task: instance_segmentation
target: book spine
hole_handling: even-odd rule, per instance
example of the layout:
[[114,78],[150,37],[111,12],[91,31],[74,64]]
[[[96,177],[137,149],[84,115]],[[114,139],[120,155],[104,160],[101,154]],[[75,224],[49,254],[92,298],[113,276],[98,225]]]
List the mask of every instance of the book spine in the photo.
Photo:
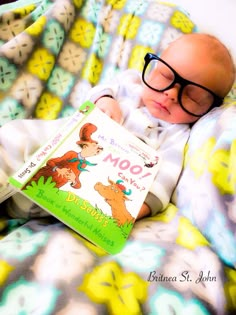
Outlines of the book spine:
[[[78,125],[94,108],[94,104],[88,101],[84,103],[80,109],[74,113],[62,127],[42,146],[35,152],[32,156],[14,175],[9,178],[9,183],[16,187],[16,188],[21,189],[47,160],[48,160],[53,153],[65,140]],[[86,113],[82,110],[89,107]]]

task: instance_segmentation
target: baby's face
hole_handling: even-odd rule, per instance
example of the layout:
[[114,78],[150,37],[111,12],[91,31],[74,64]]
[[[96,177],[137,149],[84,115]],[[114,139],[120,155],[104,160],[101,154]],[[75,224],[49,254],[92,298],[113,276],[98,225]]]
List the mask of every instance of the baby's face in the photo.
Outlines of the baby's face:
[[[175,70],[183,78],[198,84],[210,90],[216,94],[222,97],[222,82],[225,76],[225,72],[221,64],[216,63],[209,54],[208,47],[200,42],[193,39],[184,38],[177,41],[164,51],[161,58]],[[181,86],[177,83],[171,88],[162,92],[158,92],[151,89],[145,85],[144,86],[142,98],[145,105],[153,116],[155,117],[171,123],[190,123],[194,122],[199,118],[188,113],[181,108],[178,98],[178,94]],[[203,93],[202,97],[201,95],[194,96],[197,101],[205,97]],[[192,104],[190,101],[188,109],[193,113],[196,108],[191,108]],[[211,107],[207,103],[204,109],[204,113]],[[155,81],[155,69],[154,74],[152,80]],[[192,97],[189,94],[189,99]]]

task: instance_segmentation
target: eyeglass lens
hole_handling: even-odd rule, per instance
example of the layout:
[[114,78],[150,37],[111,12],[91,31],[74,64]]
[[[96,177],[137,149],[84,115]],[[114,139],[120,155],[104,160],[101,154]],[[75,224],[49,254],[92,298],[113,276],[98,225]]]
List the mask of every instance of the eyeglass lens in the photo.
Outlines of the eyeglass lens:
[[[189,112],[198,115],[204,114],[213,103],[214,99],[213,95],[208,91],[203,88],[193,84],[188,84],[183,87],[179,89],[180,96],[179,94],[178,96],[182,106]],[[147,67],[143,76],[144,82],[151,88],[160,92],[168,89],[172,84],[175,80],[175,73],[164,63],[161,60],[151,59]]]

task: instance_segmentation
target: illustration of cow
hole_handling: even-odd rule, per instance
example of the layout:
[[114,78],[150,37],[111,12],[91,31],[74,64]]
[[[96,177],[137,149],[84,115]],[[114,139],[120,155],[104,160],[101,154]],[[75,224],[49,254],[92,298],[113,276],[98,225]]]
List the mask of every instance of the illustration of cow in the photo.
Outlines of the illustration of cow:
[[124,185],[122,185],[120,179],[116,182],[113,181],[108,178],[108,180],[109,184],[107,185],[102,184],[101,182],[97,182],[94,187],[97,192],[102,196],[109,205],[111,208],[113,218],[117,220],[117,222],[118,226],[122,225],[125,223],[134,223],[135,220],[129,212],[126,207],[125,202],[129,200],[127,196],[130,192],[127,192]]

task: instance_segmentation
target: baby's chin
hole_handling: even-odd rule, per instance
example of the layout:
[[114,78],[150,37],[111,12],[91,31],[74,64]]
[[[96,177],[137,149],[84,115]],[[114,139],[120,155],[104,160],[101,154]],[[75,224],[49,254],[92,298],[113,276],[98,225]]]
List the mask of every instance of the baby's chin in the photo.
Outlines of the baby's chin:
[[185,119],[177,118],[173,117],[173,118],[168,120],[169,123],[176,124],[192,124],[196,122],[199,118],[194,116],[192,116],[192,118]]
[[149,112],[154,118],[163,120],[169,122],[170,118],[171,119],[170,115],[171,116],[170,112],[164,107],[160,104],[156,102],[146,107]]
[[198,117],[197,117],[183,113],[183,115],[178,116],[173,114],[161,111],[155,110],[154,110],[149,111],[154,118],[159,119],[168,123],[175,124],[191,124],[195,122],[200,118]]

